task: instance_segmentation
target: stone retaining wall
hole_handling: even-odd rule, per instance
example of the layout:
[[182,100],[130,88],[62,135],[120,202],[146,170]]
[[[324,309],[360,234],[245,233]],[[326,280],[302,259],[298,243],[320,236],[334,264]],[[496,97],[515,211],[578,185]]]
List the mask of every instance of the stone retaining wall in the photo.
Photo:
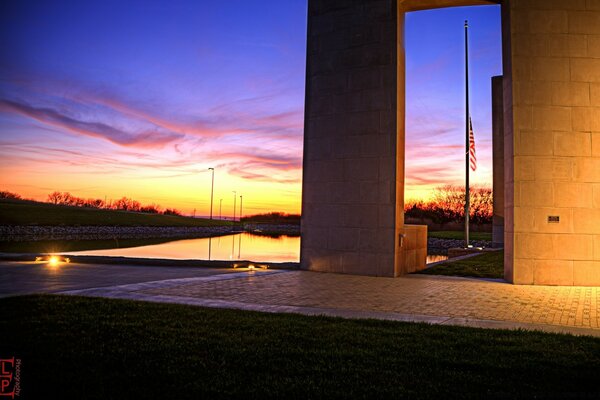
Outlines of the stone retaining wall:
[[[90,240],[123,239],[162,238],[204,237],[225,235],[239,231],[239,227],[223,226],[201,227],[134,227],[112,226],[0,226],[0,241],[29,241],[52,240]],[[279,232],[283,234],[299,234],[299,227],[284,225],[245,225],[244,229],[248,231],[260,229],[266,232]]]

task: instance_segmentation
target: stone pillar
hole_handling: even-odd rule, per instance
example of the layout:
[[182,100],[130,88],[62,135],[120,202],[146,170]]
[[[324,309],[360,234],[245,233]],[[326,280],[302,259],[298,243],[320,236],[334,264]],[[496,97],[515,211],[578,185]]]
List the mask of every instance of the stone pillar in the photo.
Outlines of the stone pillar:
[[518,284],[580,285],[600,285],[600,0],[543,1],[531,0],[506,0],[503,6],[504,65],[505,131],[505,205],[506,209],[505,256],[505,273],[508,280]]
[[[397,215],[396,164],[398,141],[398,15],[395,0],[360,1],[356,0],[310,0],[308,18],[306,103],[305,112],[301,268],[311,270],[381,276],[395,276],[399,273],[395,267],[396,223],[403,227],[403,215]],[[401,144],[403,168],[404,141],[402,136]],[[403,169],[401,181],[403,196]]]
[[493,158],[493,210],[492,233],[492,247],[501,248],[504,243],[504,131],[503,127],[504,123],[503,92],[503,81],[502,76],[497,76],[492,78],[492,124]]

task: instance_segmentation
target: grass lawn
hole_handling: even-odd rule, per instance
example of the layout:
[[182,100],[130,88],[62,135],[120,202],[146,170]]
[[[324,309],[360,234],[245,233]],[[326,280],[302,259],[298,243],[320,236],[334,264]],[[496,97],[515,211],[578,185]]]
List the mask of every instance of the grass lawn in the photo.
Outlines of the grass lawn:
[[416,272],[420,274],[456,276],[486,278],[503,278],[504,274],[503,251],[493,251],[469,258],[461,260],[447,262]]
[[600,395],[600,339],[596,338],[518,331],[506,331],[370,320],[355,320],[202,308],[188,306],[49,295],[38,295],[0,299],[0,355],[22,358],[22,393],[29,398],[40,398],[49,394],[63,398],[297,398],[389,398],[401,396],[413,398],[551,397],[556,398]]
[[[433,238],[445,239],[449,239],[464,240],[464,231],[428,231],[428,237]],[[492,241],[492,234],[489,232],[470,232],[470,240],[475,240]]]
[[149,214],[131,212],[107,210],[67,206],[61,206],[45,203],[26,201],[2,200],[0,204],[0,224],[5,225],[40,225],[55,226],[59,225],[72,226],[191,226],[201,226],[228,225],[232,222],[185,217],[169,215]]

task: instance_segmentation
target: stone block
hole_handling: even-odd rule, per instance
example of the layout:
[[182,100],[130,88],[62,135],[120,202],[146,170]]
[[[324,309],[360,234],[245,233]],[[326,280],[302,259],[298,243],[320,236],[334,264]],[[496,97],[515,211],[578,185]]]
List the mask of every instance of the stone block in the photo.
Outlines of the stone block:
[[548,44],[548,55],[555,57],[585,57],[588,53],[588,40],[586,35],[580,35],[570,34],[568,35],[555,35],[547,36]]
[[587,36],[587,56],[589,57],[596,58],[600,58],[600,35],[589,35],[591,36]]
[[600,107],[572,107],[572,125],[574,131],[589,132],[591,131],[600,132]]
[[547,285],[573,285],[573,261],[555,260],[534,260],[534,284]]
[[569,20],[567,11],[553,9],[551,10],[540,10],[530,11],[528,16],[529,20],[529,33],[567,33],[569,28]]
[[359,189],[361,202],[364,204],[372,204],[376,206],[372,208],[377,212],[377,205],[380,199],[379,194],[379,188],[381,184],[376,181],[365,181],[360,183]]
[[590,11],[570,11],[568,15],[568,33],[585,34],[600,34],[600,12]]
[[593,243],[594,249],[594,255],[593,259],[597,261],[600,261],[600,235],[594,235],[593,237],[594,245]]
[[378,224],[377,224],[379,228],[393,228],[395,225],[395,205],[379,205],[378,208]]
[[578,182],[600,183],[600,158],[585,158],[581,157],[574,160],[574,180]]
[[[371,135],[380,133],[380,111],[362,111],[360,112],[353,112],[338,118],[338,123],[342,123],[342,120],[347,120],[347,128],[345,131],[347,135]],[[349,95],[345,95],[342,97],[346,97]],[[343,99],[339,100],[343,102]]]
[[592,82],[596,83],[600,82],[600,59],[586,58],[570,58],[570,80],[577,82]]
[[577,286],[600,286],[600,261],[574,261],[573,268],[573,276],[574,280],[573,284]]
[[530,232],[534,231],[534,209],[529,207],[514,207],[514,232]]
[[590,104],[593,106],[600,106],[600,83],[591,83],[590,86]]
[[374,253],[378,251],[378,229],[363,228],[359,230],[359,235],[358,252],[367,252]]
[[349,158],[344,160],[344,176],[345,180],[350,182],[355,181],[377,181],[379,172],[379,158],[355,158],[353,159]]
[[[548,208],[544,207],[542,208],[533,208],[534,219],[532,232],[541,233],[574,233],[573,216],[573,211],[569,208]],[[548,217],[551,216],[559,216],[559,223],[549,222]]]
[[573,162],[570,158],[546,157],[542,158],[537,156],[534,163],[535,173],[535,181],[568,181],[572,180],[573,174]]
[[514,150],[518,155],[531,156],[549,156],[553,155],[553,133],[549,131],[532,131],[524,130],[519,133],[520,145]]
[[521,192],[520,195],[520,205],[525,206],[531,206],[542,207],[546,206],[551,207],[554,203],[554,189],[552,183],[532,181],[532,182],[527,181],[525,182],[521,182],[520,187]]
[[530,285],[534,283],[534,260],[530,259],[515,258],[513,262],[512,273],[512,283],[517,284],[526,285]]
[[593,237],[590,235],[564,234],[558,234],[553,236],[555,258],[559,260],[593,260]]
[[305,247],[309,248],[320,249],[327,249],[328,228],[315,227],[311,229],[307,232],[302,232],[302,241],[304,241]]
[[586,0],[586,8],[584,9],[596,11],[600,11],[600,0]]
[[380,89],[383,83],[382,76],[382,68],[363,68],[361,69],[353,70],[349,71],[348,78],[348,89],[354,91],[358,90],[371,89]]
[[351,228],[339,228],[332,224],[332,229],[331,227],[329,231],[328,244],[328,249],[340,251],[355,251],[358,246],[359,229]]
[[564,58],[552,57],[553,58],[545,57],[536,57],[531,59],[531,81],[568,81],[570,77],[569,74],[569,58],[563,57]]
[[600,209],[596,208],[590,208],[588,209],[573,209],[573,218],[574,232],[584,234],[600,234],[600,224],[597,222],[600,221]]
[[535,159],[532,157],[528,157],[520,156],[514,158],[514,179],[517,181],[530,181],[534,180],[534,163]]
[[533,128],[537,130],[556,131],[562,131],[581,130],[579,129],[572,129],[571,120],[571,107],[547,106],[548,107],[540,106],[532,106]]
[[600,184],[594,184],[592,185],[593,197],[593,202],[592,207],[595,208],[600,208]]
[[552,82],[552,104],[560,106],[590,106],[590,85],[586,82]]
[[310,79],[312,91],[318,94],[323,95],[339,94],[345,92],[347,88],[347,74],[344,72],[335,74],[323,75],[314,76]]
[[[525,1],[521,1],[515,2],[511,7],[517,10],[525,9],[544,10],[586,10],[586,0],[567,0],[569,1],[561,0],[529,0]],[[595,1],[593,0],[587,0],[590,1]]]
[[592,186],[588,184],[564,182],[554,182],[554,203],[555,207],[586,208],[593,208],[593,190]]
[[554,156],[591,156],[591,134],[587,132],[562,132],[554,134]]
[[529,130],[533,128],[533,108],[530,106],[513,106],[513,116],[514,124],[516,129],[520,129]]
[[515,234],[514,248],[516,258],[529,259],[552,259],[554,256],[553,240],[551,234],[516,233]]

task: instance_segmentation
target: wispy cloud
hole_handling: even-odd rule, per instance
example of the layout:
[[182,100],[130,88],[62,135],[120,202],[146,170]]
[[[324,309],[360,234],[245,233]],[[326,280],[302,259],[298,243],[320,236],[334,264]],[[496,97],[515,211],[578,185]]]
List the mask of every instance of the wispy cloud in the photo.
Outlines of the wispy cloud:
[[0,99],[0,112],[13,113],[19,114],[49,125],[65,129],[71,132],[87,136],[104,139],[116,144],[126,146],[149,147],[161,147],[167,144],[183,138],[183,135],[171,132],[148,131],[134,132],[128,132],[114,127],[102,122],[85,121],[68,116],[54,109],[47,107],[35,107],[25,103],[4,99]]

